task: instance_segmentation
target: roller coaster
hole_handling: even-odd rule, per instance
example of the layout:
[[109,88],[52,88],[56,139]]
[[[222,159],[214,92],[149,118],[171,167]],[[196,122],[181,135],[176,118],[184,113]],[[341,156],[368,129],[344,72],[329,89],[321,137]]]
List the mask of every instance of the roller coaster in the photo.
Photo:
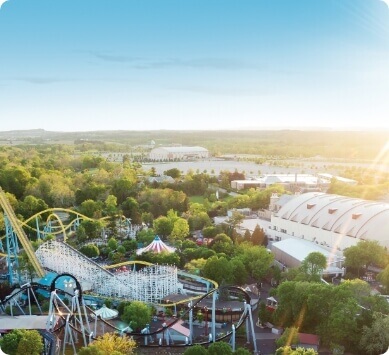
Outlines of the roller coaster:
[[[189,346],[195,344],[206,345],[213,342],[229,338],[232,347],[235,348],[235,331],[246,323],[247,342],[251,338],[256,352],[256,346],[250,296],[243,289],[233,286],[221,288],[211,280],[206,280],[210,286],[205,294],[187,297],[177,302],[161,303],[161,297],[173,292],[167,285],[174,285],[174,276],[178,273],[174,267],[167,268],[168,275],[162,288],[149,288],[145,300],[138,292],[145,289],[139,282],[145,275],[129,279],[131,272],[117,276],[109,269],[135,263],[131,262],[117,264],[105,269],[66,244],[52,240],[45,243],[35,253],[23,227],[32,229],[29,223],[40,215],[49,213],[48,222],[52,217],[59,221],[59,229],[43,232],[49,234],[63,234],[65,241],[67,231],[78,223],[79,219],[91,219],[68,209],[54,209],[42,211],[23,222],[18,220],[4,192],[0,186],[0,203],[4,212],[6,232],[7,252],[6,256],[11,284],[21,284],[20,278],[16,281],[15,276],[18,266],[19,241],[38,277],[44,277],[48,269],[58,274],[49,289],[41,284],[27,283],[0,302],[0,312],[12,315],[29,316],[39,314],[46,317],[46,332],[42,331],[49,354],[59,353],[60,339],[62,339],[62,353],[65,354],[65,347],[70,345],[76,355],[76,345],[79,335],[82,340],[82,345],[86,346],[100,334],[108,331],[125,335],[123,330],[99,317],[93,310],[86,305],[82,291],[81,282],[93,281],[101,296],[103,290],[103,296],[123,301],[125,299],[141,299],[156,306],[165,307],[181,306],[182,310],[179,316],[162,324],[160,328],[153,330],[147,327],[138,332],[132,332],[128,334],[140,342],[142,346]],[[216,334],[216,300],[221,292],[224,291],[240,293],[244,301],[241,308],[242,312],[238,322],[232,325],[230,330],[223,334]],[[194,340],[193,312],[206,300],[212,296],[212,304],[209,308],[211,315],[211,331],[206,339]],[[170,333],[176,324],[188,319],[189,335],[183,342],[174,343]],[[77,286],[73,294],[56,288],[55,281],[64,274],[74,279]],[[43,312],[36,296],[37,291],[51,294],[48,313]],[[65,226],[56,212],[75,213],[77,217],[69,224]],[[159,270],[153,269],[150,274],[160,279]],[[158,291],[160,297],[156,299],[149,296]],[[64,299],[72,300],[69,308]],[[147,269],[155,266],[143,263]],[[35,232],[40,233],[38,223]],[[93,321],[95,327],[90,327]]]
[[[111,322],[105,320],[85,303],[80,283],[71,274],[61,274],[56,277],[49,286],[44,286],[34,283],[27,283],[19,289],[15,289],[13,293],[0,303],[0,310],[14,317],[27,316],[40,316],[46,318],[46,338],[51,340],[46,342],[47,354],[65,354],[66,349],[71,347],[76,355],[78,347],[87,345],[105,332],[112,332],[125,336],[131,336],[142,347],[184,347],[197,344],[206,346],[213,342],[229,339],[233,350],[235,350],[235,344],[236,330],[246,324],[246,331],[247,343],[252,340],[255,352],[257,350],[255,341],[254,326],[251,311],[251,299],[248,293],[240,287],[228,286],[214,289],[195,300],[186,304],[179,316],[167,320],[156,329],[152,330],[149,325],[140,331],[133,331],[128,333],[122,328],[117,327]],[[216,300],[221,292],[240,293],[243,299],[242,304],[242,312],[238,320],[226,333],[216,333]],[[212,297],[210,328],[209,334],[195,340],[194,323],[195,310],[204,308],[201,302]],[[189,325],[189,336],[184,340],[178,341],[172,339],[171,332],[175,325],[184,321]],[[56,281],[62,277],[70,277],[74,279],[76,286],[72,293],[56,288]],[[50,293],[50,300],[48,312],[44,312],[43,307],[39,304],[37,294],[43,290]],[[47,335],[52,334],[56,336],[51,338]],[[64,301],[70,298],[70,302]]]

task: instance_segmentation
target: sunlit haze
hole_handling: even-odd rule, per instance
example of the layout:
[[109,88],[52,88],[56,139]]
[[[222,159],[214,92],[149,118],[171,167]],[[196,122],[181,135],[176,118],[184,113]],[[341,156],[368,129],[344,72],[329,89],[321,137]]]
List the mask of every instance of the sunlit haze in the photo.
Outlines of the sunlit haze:
[[0,10],[0,109],[1,131],[40,128],[56,131],[182,129],[272,129],[276,128],[389,129],[389,6],[382,0],[148,0],[10,0],[3,3]]

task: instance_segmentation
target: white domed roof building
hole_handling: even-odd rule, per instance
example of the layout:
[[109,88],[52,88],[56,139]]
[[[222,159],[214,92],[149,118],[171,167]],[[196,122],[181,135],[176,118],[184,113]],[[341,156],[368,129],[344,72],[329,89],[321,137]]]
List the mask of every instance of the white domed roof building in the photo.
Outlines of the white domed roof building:
[[385,247],[389,247],[389,204],[385,203],[316,192],[312,192],[294,196],[289,199],[285,199],[285,204],[277,206],[277,201],[271,220],[269,234],[277,241],[292,238],[303,239],[319,245],[340,255],[348,247],[355,245],[361,240],[375,240]]
[[172,147],[159,147],[152,149],[149,155],[149,159],[153,161],[163,161],[184,160],[190,160],[205,159],[209,158],[209,151],[205,148],[197,146],[190,147],[188,146],[176,146]]

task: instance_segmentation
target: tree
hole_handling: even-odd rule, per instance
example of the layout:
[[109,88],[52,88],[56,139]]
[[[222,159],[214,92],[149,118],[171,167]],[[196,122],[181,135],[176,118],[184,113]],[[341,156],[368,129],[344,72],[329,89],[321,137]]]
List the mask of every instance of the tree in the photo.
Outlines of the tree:
[[275,355],[316,355],[318,354],[314,349],[310,348],[307,349],[302,347],[299,347],[295,349],[293,349],[289,346],[285,346],[277,349]]
[[126,200],[127,197],[133,195],[133,191],[135,187],[137,178],[136,176],[136,172],[132,170],[127,169],[128,174],[126,175],[128,176],[121,177],[113,181],[111,192],[111,194],[116,195],[117,199],[118,204],[124,203],[122,202]]
[[136,260],[145,261],[149,262],[153,264],[168,265],[174,265],[179,266],[181,265],[181,261],[180,256],[176,253],[162,252],[160,253],[146,252],[136,256]]
[[213,280],[220,284],[224,281],[224,282],[229,283],[231,282],[232,274],[231,272],[232,270],[231,264],[229,262],[225,257],[220,257],[214,256],[209,258],[206,263],[203,269],[203,275],[208,278]]
[[237,211],[233,211],[231,217],[226,221],[234,228],[232,229],[236,229],[237,225],[238,227],[244,219],[244,215],[241,213]]
[[25,251],[22,251],[19,256],[19,270],[26,273],[30,282],[33,282],[33,278],[37,275],[34,267]]
[[202,211],[193,215],[189,215],[188,222],[190,226],[190,230],[200,230],[211,225],[211,220],[207,212]]
[[118,247],[118,241],[114,238],[112,237],[109,239],[107,244],[110,249],[110,250],[115,251]]
[[186,355],[205,355],[209,354],[207,350],[204,346],[199,345],[195,345],[187,348],[183,354]]
[[294,345],[298,344],[299,340],[298,334],[300,330],[296,327],[288,327],[290,328],[286,328],[282,335],[276,340],[276,344],[278,348],[279,347]]
[[125,249],[125,252],[132,252],[136,250],[138,246],[136,240],[126,240],[124,241],[123,241],[122,245]]
[[95,244],[88,244],[81,247],[79,251],[89,258],[91,258],[99,256],[100,252],[98,248]]
[[105,211],[108,216],[114,216],[118,213],[117,202],[117,197],[113,195],[108,195],[105,201]]
[[38,355],[42,353],[43,347],[43,342],[41,337],[38,331],[34,330],[15,329],[3,336],[0,340],[0,344],[1,348],[6,354],[13,355],[25,354],[28,355]]
[[155,233],[163,238],[166,237],[172,233],[173,227],[172,221],[167,217],[163,216],[159,217],[153,221],[153,226]]
[[387,265],[384,270],[379,273],[377,277],[377,278],[382,284],[385,287],[386,291],[386,295],[388,291],[389,293],[389,265]]
[[15,212],[18,214],[20,214],[26,219],[38,213],[47,209],[48,209],[48,206],[44,200],[36,198],[36,197],[30,195],[25,197],[23,201],[19,203]]
[[200,259],[194,259],[187,263],[186,263],[184,268],[190,273],[195,274],[200,274],[200,271],[203,270],[204,267],[207,261],[203,258],[198,258]]
[[257,224],[251,236],[251,242],[255,245],[264,245],[265,237],[265,233],[263,229],[258,225]]
[[221,233],[222,231],[222,230],[220,226],[207,226],[202,229],[202,233],[204,237],[209,238],[214,238],[216,235]]
[[151,243],[154,239],[155,237],[155,233],[154,229],[150,228],[146,228],[148,229],[143,229],[137,233],[136,239],[138,243],[143,243],[143,245],[147,245]]
[[173,169],[170,169],[164,172],[165,175],[168,176],[169,176],[175,179],[179,178],[181,175],[181,174],[180,170],[176,168],[171,168]]
[[333,306],[326,322],[319,325],[318,328],[318,332],[324,344],[336,344],[344,346],[347,349],[351,351],[358,347],[360,336],[360,330],[358,327],[357,319],[360,312],[360,307],[354,298],[349,298],[341,303],[338,303]]
[[13,166],[1,169],[0,174],[0,186],[6,191],[13,194],[18,199],[22,198],[25,193],[26,188],[31,177],[30,173],[26,168],[19,166]]
[[88,347],[84,347],[79,350],[78,354],[81,355],[130,355],[134,353],[136,347],[136,343],[132,338],[119,336],[120,335],[109,333],[105,333],[104,335],[99,337],[91,343]]
[[221,341],[213,343],[208,347],[208,354],[213,355],[232,355],[233,353],[230,345],[225,342]]
[[29,184],[26,190],[26,194],[32,195],[36,197],[44,200],[47,204],[51,206],[62,207],[67,207],[73,205],[75,197],[72,187],[73,181],[68,177],[58,171],[50,170],[39,176],[39,179],[35,180]]
[[[361,326],[358,321],[361,309],[354,294],[354,285],[345,285],[335,286],[322,283],[318,283],[295,281],[285,281],[278,286],[276,290],[276,296],[278,301],[278,305],[273,315],[273,319],[275,323],[284,327],[291,327],[298,323],[300,331],[310,333],[314,333],[319,335],[323,344],[329,346],[334,343],[343,346],[349,351],[354,352],[358,345],[359,339],[358,330]],[[359,289],[359,285],[355,288]]]
[[258,313],[258,317],[261,323],[262,324],[266,324],[266,323],[271,321],[271,317],[272,315],[271,311],[267,308],[265,302],[260,302],[259,307]]
[[151,308],[146,304],[140,301],[132,301],[131,304],[125,307],[124,312],[121,318],[124,322],[128,323],[132,329],[141,331],[139,330],[143,329],[147,324],[149,324],[151,320]]
[[131,219],[131,223],[134,224],[141,224],[142,220],[140,209],[139,205],[136,199],[132,197],[127,197],[125,201],[120,205],[120,207],[124,216]]
[[103,227],[103,225],[101,221],[97,220],[83,220],[80,224],[84,229],[85,230],[86,238],[89,239],[95,239],[100,237],[102,233]]
[[228,255],[231,255],[233,251],[233,243],[230,237],[223,233],[219,233],[213,240],[210,245],[211,248],[217,253],[224,253]]
[[360,347],[361,351],[365,354],[371,355],[382,354],[386,352],[389,347],[389,317],[378,313],[375,313],[373,317],[374,319],[371,327],[364,326],[363,328],[362,335],[360,341]]
[[241,243],[237,249],[237,253],[241,259],[245,266],[247,271],[252,278],[259,284],[267,274],[269,271],[272,263],[274,259],[274,255],[268,251],[265,247],[261,246],[254,246],[250,243],[246,242]]
[[90,200],[83,201],[79,207],[78,209],[80,213],[90,218],[99,218],[102,216],[103,204],[101,201],[96,201],[89,199]]
[[381,265],[385,262],[387,255],[385,248],[379,245],[377,241],[366,240],[364,241],[359,241],[357,245],[349,247],[344,251],[345,263],[346,267],[352,268],[357,270],[358,278],[360,275],[360,270],[363,268],[368,268],[368,266],[373,264],[377,265]]
[[243,262],[239,257],[235,257],[229,261],[231,268],[232,280],[231,280],[233,284],[238,285],[242,285],[246,283],[248,278],[248,273]]
[[42,338],[38,331],[34,330],[26,330],[24,334],[20,340],[18,345],[17,352],[18,354],[33,355],[38,355],[42,353],[43,349],[43,343]]
[[327,264],[327,260],[326,258],[322,253],[318,252],[311,252],[303,261],[300,268],[302,272],[303,272],[307,279],[307,281],[313,281],[320,282],[323,270],[325,269]]
[[171,189],[166,188],[164,189],[148,189],[143,191],[139,194],[138,201],[140,205],[144,212],[151,212],[155,218],[164,215],[166,215],[169,210],[172,209],[179,212],[185,212],[187,209],[188,199],[185,193],[181,191],[175,191]]
[[251,352],[247,349],[240,347],[234,352],[234,355],[250,355],[253,353]]
[[173,242],[177,240],[183,240],[189,233],[189,226],[188,221],[182,218],[178,218],[174,223],[173,228],[169,239],[172,243]]
[[247,229],[246,228],[243,239],[248,242],[251,241],[252,236],[249,230]]

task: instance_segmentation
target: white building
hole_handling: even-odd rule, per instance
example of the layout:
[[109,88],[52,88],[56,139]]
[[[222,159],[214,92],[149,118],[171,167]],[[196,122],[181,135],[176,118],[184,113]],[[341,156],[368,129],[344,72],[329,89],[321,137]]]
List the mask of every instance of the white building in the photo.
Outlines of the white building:
[[276,261],[287,267],[299,267],[306,257],[313,252],[319,252],[325,256],[327,260],[327,266],[323,273],[324,275],[329,274],[343,274],[342,264],[343,258],[329,251],[314,243],[312,243],[306,240],[298,240],[290,238],[277,242],[271,244],[270,249],[274,255]]
[[235,180],[231,181],[231,188],[239,190],[251,188],[256,188],[265,189],[275,184],[279,184],[284,186],[286,190],[297,191],[319,191],[326,190],[330,183],[330,179],[325,179],[318,176],[307,174],[266,174],[258,177],[254,177],[249,180]]
[[267,232],[276,242],[288,238],[303,239],[329,250],[334,251],[339,255],[348,247],[355,245],[361,240],[375,240],[385,247],[389,247],[389,204],[385,203],[316,192],[312,192],[293,196],[286,199],[279,199],[277,203],[273,198],[273,213],[271,217],[271,223]]
[[190,160],[205,159],[209,157],[209,151],[205,148],[197,146],[192,147],[184,146],[179,146],[177,147],[159,147],[152,149],[149,155],[149,159],[154,161],[179,160]]

